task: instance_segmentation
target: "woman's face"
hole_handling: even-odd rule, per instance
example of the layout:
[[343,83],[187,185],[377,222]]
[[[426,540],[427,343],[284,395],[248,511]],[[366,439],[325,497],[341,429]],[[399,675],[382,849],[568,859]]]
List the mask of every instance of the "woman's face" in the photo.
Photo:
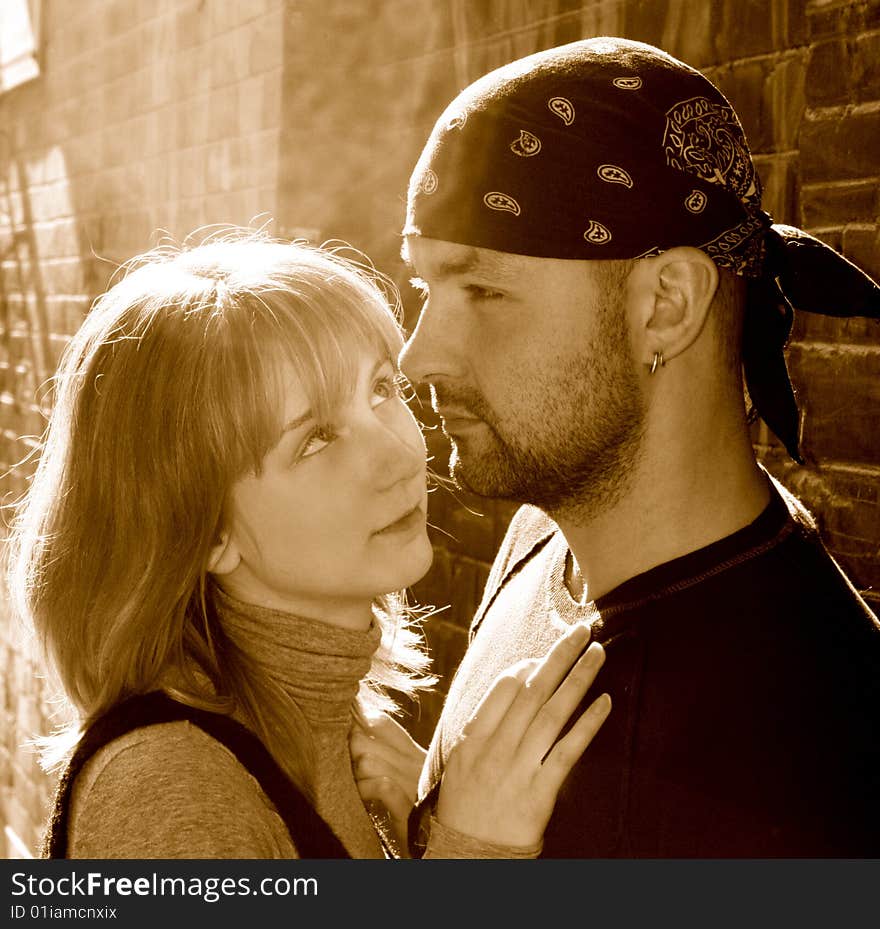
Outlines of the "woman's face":
[[427,573],[433,554],[426,530],[426,450],[419,427],[400,394],[392,360],[366,349],[358,359],[358,381],[349,402],[337,411],[332,423],[318,423],[312,416],[305,391],[290,367],[283,369],[285,427],[278,443],[264,456],[260,475],[246,475],[233,485],[227,504],[225,544],[216,548],[211,566],[225,590],[244,601],[350,627],[365,628],[371,620],[371,602],[376,595],[408,587]]

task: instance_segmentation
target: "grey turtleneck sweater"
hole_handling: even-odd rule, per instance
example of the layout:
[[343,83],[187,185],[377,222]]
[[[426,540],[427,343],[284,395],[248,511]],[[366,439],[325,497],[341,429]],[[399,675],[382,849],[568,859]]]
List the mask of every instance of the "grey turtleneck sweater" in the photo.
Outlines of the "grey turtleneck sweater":
[[[69,833],[69,856],[76,858],[298,858],[284,823],[253,778],[223,746],[189,722],[174,722],[139,728],[107,744],[90,759],[78,777],[73,792]],[[297,702],[312,730],[315,752],[316,808],[354,858],[384,858],[378,835],[360,797],[352,771],[348,742],[354,699],[381,637],[376,622],[366,631],[356,631],[286,613],[254,607],[217,592],[217,608],[228,634]]]

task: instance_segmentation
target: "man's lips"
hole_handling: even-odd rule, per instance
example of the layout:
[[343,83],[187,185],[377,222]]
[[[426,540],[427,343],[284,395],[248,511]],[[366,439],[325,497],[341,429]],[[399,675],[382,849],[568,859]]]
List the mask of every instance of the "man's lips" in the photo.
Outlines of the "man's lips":
[[472,415],[462,410],[458,410],[442,407],[436,411],[441,418],[445,430],[455,432],[471,427],[482,422],[480,418]]

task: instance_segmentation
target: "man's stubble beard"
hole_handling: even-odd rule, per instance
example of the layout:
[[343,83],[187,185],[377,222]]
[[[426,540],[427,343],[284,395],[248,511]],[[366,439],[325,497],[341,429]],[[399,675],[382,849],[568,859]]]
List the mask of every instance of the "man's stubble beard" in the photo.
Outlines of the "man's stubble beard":
[[[514,405],[516,413],[503,423],[482,396],[472,391],[455,391],[454,402],[480,417],[483,423],[472,435],[454,437],[449,471],[457,485],[478,495],[534,505],[555,517],[564,516],[577,523],[588,523],[615,505],[626,492],[640,455],[644,428],[644,405],[628,340],[622,306],[606,306],[593,343],[556,367],[547,364]],[[451,399],[448,391],[443,391],[438,400]]]

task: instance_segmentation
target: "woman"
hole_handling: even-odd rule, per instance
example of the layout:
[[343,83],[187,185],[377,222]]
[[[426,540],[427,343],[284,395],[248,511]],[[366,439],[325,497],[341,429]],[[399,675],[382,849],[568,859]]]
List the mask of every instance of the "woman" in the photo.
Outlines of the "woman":
[[[422,435],[403,398],[396,363],[402,333],[374,274],[334,253],[240,231],[183,250],[159,249],[135,261],[122,279],[97,301],[63,356],[55,382],[54,406],[36,474],[18,513],[11,544],[10,589],[22,615],[33,623],[78,719],[47,742],[49,763],[67,762],[43,854],[59,857],[379,857],[395,853],[392,835],[384,843],[357,790],[347,743],[353,721],[395,710],[391,691],[410,695],[433,683],[416,624],[401,592],[428,571],[432,551],[426,532],[426,464]],[[504,829],[479,825],[475,835],[495,854],[534,854],[570,753],[588,742],[609,709],[603,697],[583,716],[550,765],[540,759],[554,739],[535,696],[571,711],[601,662],[601,649],[592,646],[556,690],[587,635],[576,630],[543,666],[519,668],[502,681],[474,722],[475,736],[445,787],[434,854],[475,854],[463,820],[505,794],[498,784],[475,786],[473,769],[487,763],[497,731],[532,733],[530,760],[510,760],[506,790],[526,795],[523,815],[502,817]],[[543,806],[534,803],[534,776],[543,784]]]

